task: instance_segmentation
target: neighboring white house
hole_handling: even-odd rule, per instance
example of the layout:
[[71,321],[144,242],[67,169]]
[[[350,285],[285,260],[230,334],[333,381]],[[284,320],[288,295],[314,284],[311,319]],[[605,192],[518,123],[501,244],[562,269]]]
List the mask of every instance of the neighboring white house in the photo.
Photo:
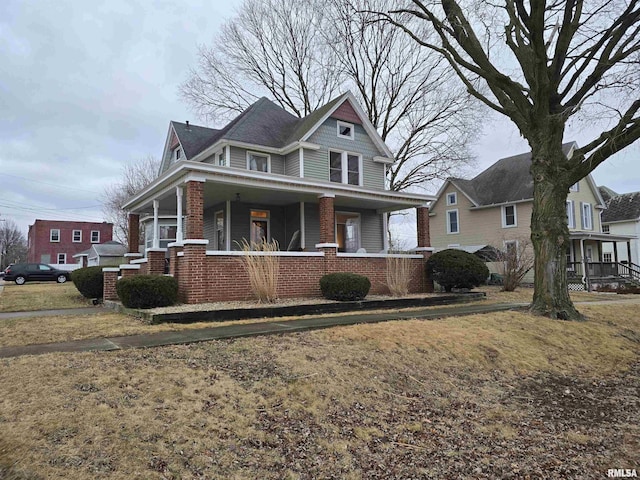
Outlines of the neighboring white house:
[[124,256],[127,251],[127,247],[116,241],[111,241],[100,244],[92,245],[90,249],[81,252],[73,256],[73,258],[77,259],[81,267],[96,266],[102,265],[105,266],[111,266],[121,264],[124,260]]
[[640,212],[640,192],[635,192],[619,194],[605,187],[599,187],[601,193],[606,202],[606,209],[602,213],[602,227],[604,232],[614,235],[630,235],[634,236],[629,245],[617,243],[607,243],[603,245],[603,262],[626,262],[630,260],[634,265],[640,265]]

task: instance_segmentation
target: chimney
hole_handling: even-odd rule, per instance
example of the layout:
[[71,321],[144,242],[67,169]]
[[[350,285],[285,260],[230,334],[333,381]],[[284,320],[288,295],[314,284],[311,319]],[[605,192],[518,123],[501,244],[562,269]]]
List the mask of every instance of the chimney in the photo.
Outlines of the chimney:
[[186,120],[186,130],[189,130],[190,129],[189,120]]

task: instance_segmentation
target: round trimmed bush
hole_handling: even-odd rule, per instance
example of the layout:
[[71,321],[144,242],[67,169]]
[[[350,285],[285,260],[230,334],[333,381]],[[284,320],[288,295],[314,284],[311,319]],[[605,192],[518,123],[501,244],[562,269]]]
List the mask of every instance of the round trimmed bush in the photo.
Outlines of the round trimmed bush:
[[119,298],[123,305],[128,308],[138,308],[142,309],[169,306],[176,303],[178,296],[178,283],[176,278],[157,275],[134,275],[136,276],[126,277],[119,280],[116,285],[116,290]]
[[323,296],[328,299],[343,301],[354,301],[361,300],[366,297],[370,289],[371,284],[368,278],[361,275],[350,273],[332,273],[323,276],[320,280],[320,286]]
[[103,298],[103,278],[102,266],[92,266],[74,270],[71,274],[71,279],[78,290],[85,298]]
[[442,286],[446,292],[451,292],[453,288],[460,288],[471,289],[484,283],[489,276],[489,271],[485,263],[474,255],[461,250],[453,249],[447,249],[433,254],[426,263],[426,272],[428,277]]

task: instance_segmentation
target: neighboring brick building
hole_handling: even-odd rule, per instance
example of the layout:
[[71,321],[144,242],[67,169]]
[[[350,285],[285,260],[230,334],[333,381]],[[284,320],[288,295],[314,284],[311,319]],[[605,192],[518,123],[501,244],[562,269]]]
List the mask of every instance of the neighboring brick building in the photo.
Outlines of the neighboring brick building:
[[99,244],[112,240],[113,224],[109,223],[51,220],[37,220],[29,227],[28,238],[28,261],[49,264],[73,264],[77,262],[72,256],[88,249],[94,244]]

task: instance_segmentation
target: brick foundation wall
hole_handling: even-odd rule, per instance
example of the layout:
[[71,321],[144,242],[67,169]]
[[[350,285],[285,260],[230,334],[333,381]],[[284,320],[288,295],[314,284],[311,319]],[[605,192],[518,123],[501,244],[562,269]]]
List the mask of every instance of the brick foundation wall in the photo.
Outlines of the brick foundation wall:
[[[241,256],[213,255],[205,257],[202,247],[199,253],[193,251],[191,260],[187,260],[187,246],[185,246],[185,256],[176,257],[180,299],[183,303],[200,303],[233,300],[249,300],[254,298],[248,276],[243,265]],[[367,276],[372,284],[370,294],[380,294],[389,293],[386,283],[386,259],[366,257],[338,257],[329,249],[325,249],[325,257],[313,256],[279,257],[279,270],[278,293],[279,298],[320,296],[319,279],[327,273],[338,272],[351,272]],[[411,293],[425,292],[424,267],[424,260],[419,258],[410,259],[412,272]],[[197,256],[203,259],[204,263],[200,266]],[[201,273],[194,274],[199,268]]]
[[112,272],[108,271],[103,273],[103,300],[118,300],[116,289],[116,285],[118,276],[118,272],[116,271]]

